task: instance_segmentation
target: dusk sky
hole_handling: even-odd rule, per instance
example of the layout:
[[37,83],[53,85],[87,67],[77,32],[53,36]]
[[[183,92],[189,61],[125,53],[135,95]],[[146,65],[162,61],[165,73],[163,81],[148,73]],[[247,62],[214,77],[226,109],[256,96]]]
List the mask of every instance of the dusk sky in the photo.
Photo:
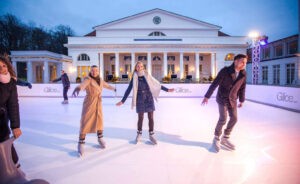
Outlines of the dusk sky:
[[76,0],[0,0],[0,15],[9,13],[14,15],[26,24],[33,23],[37,26],[42,26],[48,29],[53,28],[59,24],[68,25],[75,31],[76,36],[82,36],[92,31],[94,26],[102,24],[139,13],[153,9],[158,8],[209,23],[217,25],[222,27],[221,31],[232,36],[247,36],[251,30],[257,30],[263,35],[269,36],[269,42],[300,33],[298,27],[298,0],[105,0],[84,0],[80,1]]

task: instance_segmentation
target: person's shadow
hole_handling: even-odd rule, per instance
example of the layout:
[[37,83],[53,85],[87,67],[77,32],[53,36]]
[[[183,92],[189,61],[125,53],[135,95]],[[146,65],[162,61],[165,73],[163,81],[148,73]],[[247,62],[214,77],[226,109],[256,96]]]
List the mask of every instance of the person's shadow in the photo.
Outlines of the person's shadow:
[[[192,146],[201,147],[206,149],[209,151],[213,152],[213,150],[211,150],[211,143],[209,143],[198,141],[194,141],[182,139],[182,137],[178,135],[165,133],[160,131],[155,131],[156,138],[157,138],[159,142],[163,142],[171,144],[187,146]],[[104,136],[107,137],[117,139],[123,139],[128,140],[129,144],[135,144],[135,140],[134,140],[137,133],[136,130],[132,129],[121,128],[113,127],[106,127],[104,130]],[[153,144],[149,141],[147,141],[146,144]],[[143,134],[148,133],[145,131],[143,131]]]

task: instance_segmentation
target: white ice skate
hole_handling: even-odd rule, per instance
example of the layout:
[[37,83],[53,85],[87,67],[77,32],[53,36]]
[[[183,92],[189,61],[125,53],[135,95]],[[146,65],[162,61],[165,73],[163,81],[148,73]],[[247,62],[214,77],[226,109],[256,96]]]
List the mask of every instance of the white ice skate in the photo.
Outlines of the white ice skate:
[[63,102],[62,100],[62,104],[68,104],[68,100],[64,100]]
[[157,144],[157,140],[155,139],[153,134],[151,134],[150,133],[149,138],[152,144],[156,145]]
[[219,152],[220,148],[220,139],[216,137],[213,139],[212,148],[213,148],[215,152]]
[[222,145],[231,150],[235,150],[235,146],[230,140],[229,142],[229,137],[226,137],[222,136],[221,141],[221,145]]
[[99,138],[98,136],[98,140],[100,147],[105,148],[106,148],[106,144],[104,140],[103,141],[103,137],[101,137]]
[[84,155],[84,142],[78,142],[78,155],[79,157],[83,157]]
[[137,133],[136,139],[135,140],[135,144],[137,144],[141,141],[142,135],[141,133]]

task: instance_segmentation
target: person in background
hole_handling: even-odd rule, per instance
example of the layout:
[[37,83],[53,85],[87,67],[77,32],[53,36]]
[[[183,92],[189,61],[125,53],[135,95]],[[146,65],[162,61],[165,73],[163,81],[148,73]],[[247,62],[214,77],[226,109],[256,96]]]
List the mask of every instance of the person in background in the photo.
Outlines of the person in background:
[[175,89],[168,89],[162,85],[146,71],[145,72],[144,66],[142,62],[138,61],[135,66],[135,71],[127,89],[121,101],[116,104],[118,106],[124,104],[132,89],[133,89],[132,108],[136,107],[136,111],[138,114],[137,132],[136,141],[137,144],[141,140],[142,132],[142,128],[144,116],[144,113],[148,113],[149,127],[149,139],[153,144],[157,144],[157,141],[154,136],[154,120],[153,115],[155,110],[154,101],[154,97],[156,101],[161,90],[168,92],[173,92]]
[[[5,57],[0,56],[0,113],[0,142],[3,142],[9,138],[11,131],[14,137],[17,138],[21,137],[22,132],[20,128],[20,116],[19,109],[18,96],[16,84],[17,84],[16,79],[15,73],[11,64]],[[14,162],[18,168],[20,167],[19,160],[17,153],[13,145],[12,146],[11,150],[12,154],[12,158]]]
[[[219,87],[217,93],[216,100],[218,104],[219,112],[219,119],[215,129],[213,143],[213,147],[215,152],[219,152],[220,148],[220,144],[231,150],[235,150],[235,146],[229,139],[232,131],[237,121],[237,107],[242,107],[245,100],[246,77],[246,73],[245,69],[247,61],[247,56],[243,54],[239,54],[234,57],[234,61],[231,66],[221,69],[216,78],[210,86],[202,102],[202,106],[208,104],[208,100],[211,96],[216,88]],[[228,113],[230,118],[227,124],[227,126],[222,137],[220,142],[220,137],[222,133],[222,129],[225,124],[227,119]],[[237,99],[239,99],[240,104],[237,104]]]
[[62,71],[61,69],[61,77],[58,78],[53,80],[52,82],[56,82],[61,80],[62,81],[63,89],[63,94],[64,102],[63,100],[62,104],[68,104],[68,98],[67,94],[69,89],[70,89],[70,82],[68,76],[63,69]]
[[87,76],[82,83],[73,90],[72,96],[77,97],[80,90],[86,90],[86,95],[84,99],[81,116],[79,136],[78,149],[79,156],[84,156],[84,150],[85,138],[87,133],[97,133],[99,145],[103,148],[107,147],[103,139],[103,124],[102,101],[102,92],[103,88],[104,88],[116,91],[116,89],[104,81],[99,75],[99,68],[94,64],[91,68],[88,78]]

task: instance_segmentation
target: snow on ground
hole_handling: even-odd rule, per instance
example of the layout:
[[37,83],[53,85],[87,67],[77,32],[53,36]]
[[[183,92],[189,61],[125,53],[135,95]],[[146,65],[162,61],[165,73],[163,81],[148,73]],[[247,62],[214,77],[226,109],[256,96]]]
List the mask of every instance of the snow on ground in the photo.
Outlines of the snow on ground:
[[85,149],[87,154],[82,158],[78,158],[77,153],[78,134],[83,98],[69,98],[69,105],[61,105],[62,98],[34,98],[24,97],[20,99],[21,127],[23,134],[15,143],[23,170],[27,175],[28,179],[42,178],[53,184],[75,184],[88,183],[118,184],[122,183],[135,184],[191,184],[220,183],[224,184],[241,183],[286,183],[293,184],[300,183],[300,113],[292,112],[247,101],[242,108],[238,110],[238,122],[233,131],[231,139],[237,146],[237,151],[230,151],[223,149],[218,153],[214,153],[210,150],[214,129],[218,119],[218,110],[215,99],[210,99],[208,106],[201,106],[201,98],[159,98],[154,115],[155,128],[158,145],[151,145],[148,139],[148,123],[146,114],[144,121],[143,141],[137,145],[133,144],[136,135],[137,115],[130,107],[130,99],[121,107],[114,106],[120,98],[103,98],[104,128],[104,137],[107,144],[107,149],[101,149],[97,143],[96,134],[89,134],[86,139]]

